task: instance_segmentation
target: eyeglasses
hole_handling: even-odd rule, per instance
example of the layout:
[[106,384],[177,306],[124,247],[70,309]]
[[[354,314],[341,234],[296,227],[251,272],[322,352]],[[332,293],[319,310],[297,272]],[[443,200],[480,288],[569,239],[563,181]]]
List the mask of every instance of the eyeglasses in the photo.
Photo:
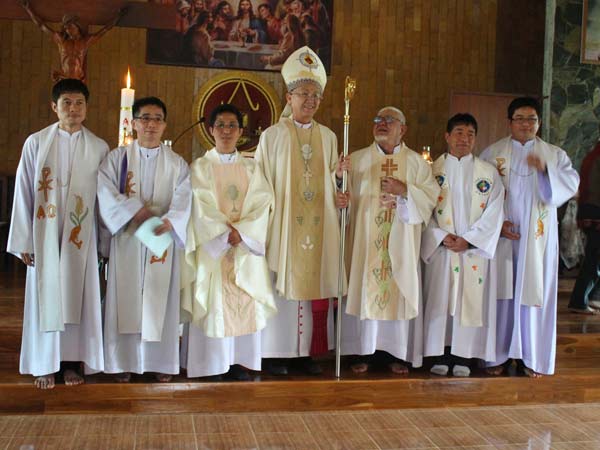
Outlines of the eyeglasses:
[[320,94],[316,93],[312,94],[307,92],[291,92],[292,95],[296,95],[299,96],[305,100],[311,99],[312,100],[319,101],[323,98]]
[[516,117],[511,119],[512,122],[516,122],[518,124],[525,124],[523,123],[530,124],[534,124],[538,122],[538,118],[536,117]]
[[214,127],[220,130],[224,130],[226,128],[230,130],[236,130],[236,129],[240,128],[238,123],[236,122],[232,122],[228,124],[227,124],[223,122],[217,122],[219,123],[215,123]]
[[385,122],[386,124],[390,124],[394,121],[397,121],[402,122],[401,120],[395,117],[391,116],[378,116],[374,117],[373,122],[375,124],[379,124]]
[[157,123],[155,124],[160,124],[164,122],[164,118],[159,116],[155,117],[145,115],[143,116],[134,117],[134,119],[139,120],[144,124],[142,125],[147,125],[152,122]]

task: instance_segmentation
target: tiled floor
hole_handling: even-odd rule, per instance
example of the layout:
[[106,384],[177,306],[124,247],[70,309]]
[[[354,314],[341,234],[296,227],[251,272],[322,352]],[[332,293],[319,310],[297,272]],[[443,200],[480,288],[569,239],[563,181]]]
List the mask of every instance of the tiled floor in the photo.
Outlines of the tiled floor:
[[0,416],[0,449],[31,450],[43,449],[78,450],[132,450],[155,449],[179,450],[222,449],[304,449],[308,450],[329,449],[390,449],[553,450],[600,450],[600,404],[570,404],[516,407],[462,408],[310,413],[155,415],[94,415]]

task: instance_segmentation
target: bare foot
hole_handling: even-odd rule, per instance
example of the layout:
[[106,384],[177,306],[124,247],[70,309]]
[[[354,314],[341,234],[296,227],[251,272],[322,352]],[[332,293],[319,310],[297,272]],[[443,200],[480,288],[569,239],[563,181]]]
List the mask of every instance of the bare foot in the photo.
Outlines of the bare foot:
[[353,373],[358,374],[366,373],[367,372],[369,368],[368,364],[363,362],[358,362],[360,363],[351,364],[351,369]]
[[504,366],[501,365],[497,366],[489,367],[485,368],[485,372],[489,375],[494,376],[499,376],[503,374],[504,372]]
[[34,384],[38,389],[42,389],[44,390],[49,389],[53,389],[55,386],[55,376],[54,374],[50,374],[48,375],[42,376],[35,378],[34,383]]
[[401,375],[405,375],[409,373],[409,372],[408,368],[404,365],[400,363],[396,362],[394,362],[389,364],[389,368],[393,373]]
[[543,376],[543,374],[536,372],[533,370],[527,367],[523,367],[523,370],[526,376],[527,376],[530,378],[542,378]]
[[171,381],[172,377],[172,375],[168,374],[156,373],[155,375],[158,382],[165,383]]
[[131,373],[129,372],[123,372],[125,373],[120,373],[115,375],[115,380],[119,383],[126,383],[130,382],[131,377]]
[[65,383],[65,385],[70,386],[83,384],[84,382],[84,378],[76,372],[74,370],[68,369],[64,371],[63,376]]

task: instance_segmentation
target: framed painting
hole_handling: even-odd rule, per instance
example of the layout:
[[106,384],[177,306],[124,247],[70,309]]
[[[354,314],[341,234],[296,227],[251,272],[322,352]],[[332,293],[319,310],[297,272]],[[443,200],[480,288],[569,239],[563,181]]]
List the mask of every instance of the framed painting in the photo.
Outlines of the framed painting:
[[584,0],[583,4],[582,25],[581,63],[600,64],[600,0]]
[[196,67],[278,71],[289,55],[298,48],[307,45],[319,55],[328,73],[331,65],[331,51],[333,0],[149,0],[156,3],[171,5],[176,11],[176,22],[171,30],[147,30],[146,63],[153,64],[191,66]]

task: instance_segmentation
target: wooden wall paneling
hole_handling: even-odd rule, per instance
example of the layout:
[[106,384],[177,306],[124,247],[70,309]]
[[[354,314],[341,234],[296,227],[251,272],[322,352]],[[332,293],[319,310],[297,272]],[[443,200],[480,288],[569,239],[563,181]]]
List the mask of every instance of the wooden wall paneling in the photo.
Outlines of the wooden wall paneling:
[[516,95],[510,94],[482,93],[472,92],[455,92],[451,94],[450,111],[450,115],[460,112],[468,112],[475,116],[478,123],[478,134],[474,153],[478,154],[488,146],[499,139],[508,135],[508,127],[506,113],[507,106]]
[[[328,86],[317,119],[331,128],[338,135],[341,147],[343,132],[343,92],[345,75],[351,75],[358,80],[358,89],[351,108],[350,151],[372,143],[372,117],[377,109],[387,104],[395,105],[405,112],[408,122],[407,144],[418,151],[422,145],[430,145],[433,151],[443,147],[443,129],[447,116],[451,90],[492,91],[494,85],[497,0],[441,0],[434,2],[422,0],[335,0],[334,12],[332,63]],[[87,125],[113,147],[117,144],[119,98],[127,65],[131,66],[136,96],[155,95],[164,98],[169,108],[169,120],[166,136],[171,138],[191,123],[191,112],[194,94],[205,81],[223,71],[183,67],[147,65],[145,61],[146,30],[116,27],[90,49],[88,57],[88,77],[92,98]],[[0,163],[0,167],[14,172],[22,144],[27,135],[52,122],[55,117],[48,107],[48,97],[51,86],[50,72],[59,66],[56,45],[30,21],[0,20],[3,41],[0,89],[6,101],[2,108],[9,111],[7,123],[0,125],[0,141],[9,157]],[[178,144],[178,149],[188,161],[199,146],[190,131]],[[280,75],[276,73],[260,73],[283,95],[285,91]]]

